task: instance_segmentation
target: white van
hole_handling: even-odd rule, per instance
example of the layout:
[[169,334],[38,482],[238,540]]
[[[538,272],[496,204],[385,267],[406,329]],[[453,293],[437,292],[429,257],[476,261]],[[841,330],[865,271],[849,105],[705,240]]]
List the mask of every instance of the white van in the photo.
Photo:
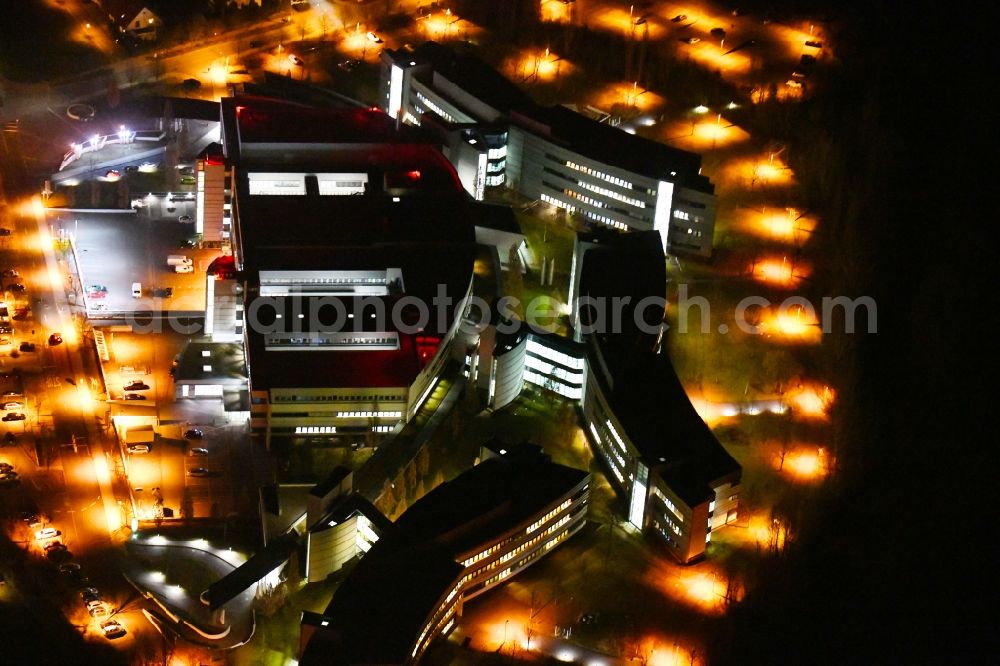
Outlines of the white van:
[[167,266],[193,265],[193,260],[187,256],[181,255],[168,255],[167,260]]
[[137,299],[142,297],[142,287],[140,282],[133,282],[131,287],[132,297]]

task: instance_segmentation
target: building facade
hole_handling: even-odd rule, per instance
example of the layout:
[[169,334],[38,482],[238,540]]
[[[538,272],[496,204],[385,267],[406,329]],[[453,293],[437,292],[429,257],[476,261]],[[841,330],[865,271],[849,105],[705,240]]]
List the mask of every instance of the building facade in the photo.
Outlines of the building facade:
[[432,491],[401,516],[390,532],[375,544],[339,588],[324,614],[303,613],[301,664],[417,663],[432,642],[452,630],[465,602],[512,578],[576,533],[585,523],[589,499],[589,473],[555,464],[534,445],[522,444],[507,448],[497,442],[484,450],[481,463]]
[[[367,109],[315,109],[263,98],[243,97],[224,100],[222,108],[223,148],[231,174],[233,275],[237,277],[234,329],[242,330],[250,376],[251,429],[269,443],[273,437],[337,438],[368,444],[406,422],[429,396],[448,361],[464,356],[457,331],[471,293],[475,248],[474,213],[450,163],[423,136],[406,127],[400,129],[380,111]],[[426,313],[441,293],[448,302]]]
[[453,162],[467,191],[480,200],[490,188],[509,187],[529,197],[581,215],[594,224],[624,231],[657,230],[668,253],[711,257],[716,212],[713,184],[701,174],[700,156],[641,138],[592,120],[563,107],[541,107],[484,63],[469,57],[461,57],[431,41],[413,50],[383,51],[382,109],[402,122],[434,128],[447,158]]

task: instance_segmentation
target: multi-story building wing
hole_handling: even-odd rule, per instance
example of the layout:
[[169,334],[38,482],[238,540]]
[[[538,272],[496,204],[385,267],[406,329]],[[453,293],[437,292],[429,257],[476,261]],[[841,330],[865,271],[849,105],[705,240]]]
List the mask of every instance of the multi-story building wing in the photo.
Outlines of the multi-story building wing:
[[522,444],[508,449],[493,443],[481,463],[429,493],[399,518],[393,529],[376,542],[340,586],[324,614],[304,613],[302,664],[399,664],[417,662],[434,639],[448,633],[461,613],[464,602],[512,578],[578,531],[584,524],[589,498],[589,473],[552,463],[536,446]]
[[242,97],[223,100],[223,147],[233,175],[232,206],[233,273],[237,276],[237,327],[243,331],[250,385],[252,430],[269,441],[275,437],[359,437],[384,434],[408,419],[425,400],[453,351],[452,344],[470,293],[475,246],[473,214],[450,163],[411,128],[399,128],[380,111],[367,109],[315,109],[264,98]]
[[408,123],[433,127],[468,192],[480,200],[490,188],[506,187],[569,211],[578,212],[596,225],[627,231],[657,230],[667,252],[707,257],[711,255],[715,218],[714,186],[701,172],[701,156],[651,141],[590,119],[565,107],[542,107],[491,68],[475,58],[459,55],[440,45],[430,41],[414,50],[383,51],[382,106],[390,116]]
[[[712,531],[736,520],[741,469],[738,463],[728,454],[693,407],[663,350],[665,269],[657,238],[652,233],[582,239],[577,248],[580,276],[576,287],[580,306],[575,315],[577,329],[586,346],[587,372],[582,403],[582,424],[595,453],[608,472],[607,477],[617,493],[628,501],[628,520],[638,528],[650,531],[663,538],[673,556],[684,564],[703,558]],[[610,304],[613,298],[621,299],[617,308]]]

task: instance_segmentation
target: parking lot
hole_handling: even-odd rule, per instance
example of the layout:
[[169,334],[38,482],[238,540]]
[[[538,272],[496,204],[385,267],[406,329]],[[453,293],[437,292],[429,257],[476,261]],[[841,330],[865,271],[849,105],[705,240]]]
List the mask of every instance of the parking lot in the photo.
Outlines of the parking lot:
[[[169,311],[183,314],[196,315],[204,312],[205,287],[204,272],[208,265],[218,254],[218,250],[201,250],[181,247],[194,233],[194,223],[177,221],[180,216],[194,216],[194,201],[182,198],[175,201],[156,201],[138,211],[109,212],[51,211],[48,220],[55,236],[62,233],[76,238],[76,258],[79,264],[80,278],[89,317],[146,310],[156,312]],[[192,259],[194,271],[188,273],[178,273],[166,263],[169,255],[183,255]],[[141,284],[141,297],[133,297],[132,288],[134,283]]]

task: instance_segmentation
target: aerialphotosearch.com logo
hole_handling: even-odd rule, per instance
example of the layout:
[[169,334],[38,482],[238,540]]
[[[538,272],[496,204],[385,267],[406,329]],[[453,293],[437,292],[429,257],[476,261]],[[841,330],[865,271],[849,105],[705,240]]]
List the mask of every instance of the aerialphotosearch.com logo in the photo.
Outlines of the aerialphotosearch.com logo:
[[[513,296],[500,297],[494,305],[475,295],[466,299],[449,296],[445,285],[438,285],[437,294],[429,301],[409,294],[398,297],[363,296],[351,298],[293,293],[281,296],[255,296],[245,303],[240,295],[218,297],[212,308],[243,309],[243,328],[259,335],[358,333],[393,331],[413,335],[430,329],[443,334],[457,311],[461,312],[461,331],[476,334],[492,324],[502,333],[516,332],[520,321],[538,332],[555,332],[570,314],[574,325],[582,334],[613,334],[636,330],[657,335],[667,327],[665,313],[673,306],[672,318],[679,333],[731,333],[733,324],[742,334],[755,335],[808,333],[816,335],[838,332],[853,334],[862,326],[867,333],[877,333],[877,305],[872,297],[823,296],[818,308],[803,296],[791,296],[776,304],[763,296],[749,295],[736,303],[728,320],[713,326],[713,310],[707,297],[689,294],[687,284],[679,284],[675,304],[660,296],[647,296],[636,300],[629,296],[580,296],[571,307],[554,307],[551,298],[537,297],[524,302]],[[166,326],[174,332],[189,335],[204,331],[200,321],[178,316],[155,317],[150,311],[131,313],[129,324],[138,333],[164,332]]]

